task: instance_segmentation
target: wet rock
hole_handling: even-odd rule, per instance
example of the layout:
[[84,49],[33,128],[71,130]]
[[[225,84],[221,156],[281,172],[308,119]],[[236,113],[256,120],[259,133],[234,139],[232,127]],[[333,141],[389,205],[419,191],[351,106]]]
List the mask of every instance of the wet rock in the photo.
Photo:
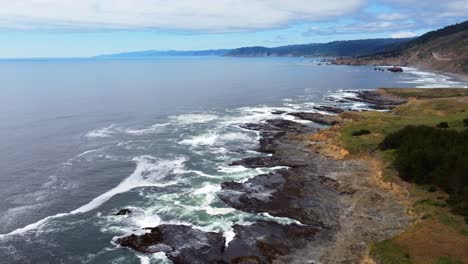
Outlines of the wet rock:
[[[389,238],[400,232],[405,225],[405,212],[394,198],[373,185],[369,166],[365,161],[343,160],[335,160],[321,155],[312,147],[311,136],[316,129],[291,121],[275,119],[259,124],[245,124],[244,128],[258,131],[261,137],[259,150],[272,155],[267,157],[254,157],[235,162],[231,165],[242,165],[248,167],[262,167],[283,165],[291,168],[277,170],[270,173],[256,176],[244,182],[223,182],[217,196],[228,205],[242,211],[256,213],[267,213],[276,217],[285,217],[300,222],[296,224],[281,224],[277,222],[258,221],[250,225],[233,225],[234,238],[225,248],[225,240],[220,233],[207,233],[187,226],[164,225],[149,229],[151,232],[140,236],[132,235],[116,240],[118,244],[146,253],[163,252],[175,263],[240,263],[244,264],[259,263],[359,263],[361,257],[366,251],[366,245]],[[374,98],[373,95],[364,95],[368,98]]]
[[345,98],[348,100],[361,102],[368,103],[373,105],[372,107],[384,106],[391,107],[397,106],[405,103],[408,102],[404,99],[389,95],[387,95],[377,91],[361,91],[357,92],[353,92],[356,94],[356,98],[349,97]]
[[333,113],[339,114],[344,112],[344,110],[340,108],[336,107],[326,106],[315,106],[317,107],[312,107],[317,110],[322,111]]
[[261,137],[259,141],[259,145],[258,151],[266,153],[271,153],[275,152],[277,143],[277,139],[286,135],[286,134],[291,135],[303,134],[312,133],[316,131],[316,129],[311,127],[300,124],[292,121],[280,119],[272,119],[260,124],[246,124],[241,127],[251,130],[259,131]]
[[290,113],[288,114],[299,118],[301,118],[300,119],[312,121],[319,124],[328,125],[335,125],[341,122],[342,120],[340,117],[331,115],[325,115],[317,113],[297,112],[299,113]]
[[403,72],[403,68],[395,66],[394,67],[388,68],[388,71],[395,73]]
[[279,170],[272,173],[257,176],[243,183],[235,182],[226,182],[221,185],[222,189],[218,194],[219,198],[228,205],[242,211],[256,213],[267,212],[273,216],[286,217],[297,220],[303,224],[327,227],[331,228],[337,224],[336,220],[340,210],[337,205],[337,201],[339,193],[336,188],[322,181],[319,176],[314,174],[309,167],[301,167],[299,168]]
[[344,100],[331,97],[328,97],[324,99],[326,101],[336,103],[345,103],[348,101]]
[[280,111],[273,111],[272,114],[276,115],[280,115],[286,113],[286,111],[282,111],[278,110]]
[[227,248],[224,255],[224,261],[227,263],[240,263],[244,264],[257,263],[271,263],[280,256],[288,255],[293,251],[304,247],[310,241],[316,239],[316,235],[323,230],[319,228],[310,226],[302,226],[294,224],[288,225],[283,225],[275,222],[267,221],[261,221],[254,224],[246,226],[238,225],[234,225],[233,228],[236,235]]
[[124,215],[128,215],[132,213],[133,212],[129,209],[125,209],[127,208],[119,210],[117,213],[113,214],[115,215],[122,216]]
[[278,166],[282,166],[280,159],[277,158],[272,156],[269,156],[265,157],[255,157],[247,158],[237,161],[231,163],[230,166],[242,166],[250,168],[272,167]]
[[130,235],[116,240],[116,243],[124,247],[128,247],[143,253],[151,253],[164,252],[168,258],[176,264],[186,264],[223,263],[223,254],[225,247],[225,239],[221,233],[205,232],[195,229],[189,226],[179,225],[160,225],[159,227],[150,228],[151,232],[141,235]]

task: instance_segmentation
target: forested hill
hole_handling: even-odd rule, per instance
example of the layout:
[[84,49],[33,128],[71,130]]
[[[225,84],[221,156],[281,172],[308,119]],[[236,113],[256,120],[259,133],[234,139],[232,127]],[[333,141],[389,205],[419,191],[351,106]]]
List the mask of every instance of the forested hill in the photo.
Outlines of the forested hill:
[[468,21],[453,25],[437,30],[429,32],[413,40],[395,46],[391,49],[373,54],[354,58],[348,58],[337,60],[337,64],[357,65],[368,64],[400,65],[403,66],[414,66],[427,69],[468,74]]
[[307,57],[316,57],[323,56],[327,57],[350,56],[362,56],[390,50],[401,44],[405,43],[413,39],[410,38],[394,39],[390,38],[388,39],[373,39],[359,40],[337,41],[326,43],[319,43],[283,46],[273,48],[261,47],[245,47],[232,50],[226,54],[226,56],[249,57],[281,56],[298,57],[302,56]]

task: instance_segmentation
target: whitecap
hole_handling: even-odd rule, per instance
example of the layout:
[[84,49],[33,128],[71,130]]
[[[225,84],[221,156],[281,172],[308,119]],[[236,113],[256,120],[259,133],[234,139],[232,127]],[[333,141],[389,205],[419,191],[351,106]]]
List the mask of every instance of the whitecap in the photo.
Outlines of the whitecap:
[[100,206],[114,196],[131,190],[135,188],[142,187],[158,186],[163,187],[175,184],[178,182],[162,183],[160,182],[164,177],[178,169],[182,168],[186,159],[184,156],[173,160],[163,160],[155,158],[151,156],[143,156],[132,159],[137,162],[137,165],[135,171],[114,188],[100,195],[87,204],[71,212],[72,213],[82,213],[90,211]]
[[205,123],[219,118],[219,116],[212,114],[183,114],[185,115],[172,116],[168,117],[176,122],[176,123],[181,124],[190,124]]
[[114,130],[115,126],[114,124],[113,124],[107,127],[93,130],[87,133],[85,136],[89,138],[103,138],[110,137],[117,132]]
[[[223,134],[210,131],[210,132],[190,137],[191,138],[184,139],[179,142],[179,144],[192,146],[193,147],[205,146],[224,145],[225,143],[232,142],[244,143],[248,142],[252,143],[255,142],[255,138],[248,135],[249,134],[237,132],[237,133],[232,132]],[[226,153],[229,151],[224,148],[219,148],[217,153]]]
[[173,159],[160,159],[150,156],[143,156],[132,159],[136,162],[136,169],[132,174],[121,182],[114,188],[102,194],[86,204],[68,213],[62,213],[50,216],[28,225],[22,228],[17,229],[7,234],[0,234],[0,239],[10,235],[16,235],[25,233],[29,231],[35,230],[40,228],[50,220],[63,217],[65,216],[88,212],[102,205],[114,196],[131,190],[135,188],[155,186],[162,187],[178,184],[180,181],[176,180],[167,182],[162,181],[164,177],[178,170],[181,170],[184,166],[186,159],[185,157],[180,157]]
[[192,138],[185,139],[179,142],[179,144],[185,145],[189,145],[193,147],[204,146],[210,146],[214,145],[218,136],[217,134],[210,132],[212,133],[208,133],[195,136],[191,137]]
[[417,88],[442,88],[446,87],[448,88],[452,87],[459,88],[468,88],[468,83],[460,81],[455,80],[451,77],[446,75],[441,74],[432,72],[423,71],[419,69],[410,67],[404,67],[404,72],[408,74],[412,75],[412,78],[408,79],[402,81],[402,83],[415,84]]
[[147,128],[137,129],[133,129],[127,128],[129,129],[123,129],[122,132],[127,134],[136,135],[138,136],[150,134],[160,131],[160,129],[169,125],[169,123],[164,123],[162,124],[155,124]]

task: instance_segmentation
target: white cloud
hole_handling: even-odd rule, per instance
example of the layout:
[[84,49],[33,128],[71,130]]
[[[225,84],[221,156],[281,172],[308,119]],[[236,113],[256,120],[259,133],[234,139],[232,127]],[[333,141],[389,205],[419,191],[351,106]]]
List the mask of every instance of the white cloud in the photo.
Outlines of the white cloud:
[[418,35],[412,32],[397,32],[399,33],[395,33],[390,36],[393,38],[408,38],[415,37]]
[[399,13],[392,13],[386,14],[388,13],[384,13],[377,15],[377,19],[384,20],[399,20],[406,19],[409,17],[405,14]]
[[[468,0],[445,0],[441,2],[440,0],[384,0],[384,1],[392,4],[396,4],[405,9],[411,9],[420,11],[419,15],[423,14],[426,15],[430,14],[433,16],[432,19],[435,17],[445,17],[449,16],[454,17],[466,17],[468,13]],[[414,14],[417,16],[419,14]]]
[[0,0],[0,28],[47,29],[65,28],[92,29],[124,29],[147,28],[191,30],[220,31],[262,29],[281,26],[297,21],[318,21],[348,14],[356,11],[365,4],[365,0],[331,0],[325,1],[315,0],[160,0]]

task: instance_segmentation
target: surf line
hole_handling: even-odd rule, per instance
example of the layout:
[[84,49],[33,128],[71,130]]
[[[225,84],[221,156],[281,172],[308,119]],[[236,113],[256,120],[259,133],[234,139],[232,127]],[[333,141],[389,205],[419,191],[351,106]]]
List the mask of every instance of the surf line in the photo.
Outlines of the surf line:
[[[133,159],[136,163],[136,168],[132,174],[120,182],[117,186],[98,196],[86,204],[68,213],[61,213],[46,217],[36,222],[10,232],[5,234],[0,234],[0,240],[12,235],[17,235],[40,228],[43,225],[48,221],[66,216],[79,214],[88,212],[97,208],[118,194],[124,193],[136,188],[144,187],[157,186],[165,187],[169,185],[175,184],[178,182],[170,182],[163,184],[154,183],[143,180],[141,177],[144,173],[154,171],[158,173],[168,173],[182,167],[186,159],[182,157],[179,157],[173,160],[162,160],[149,156],[141,156]],[[156,163],[153,161],[159,161]]]

